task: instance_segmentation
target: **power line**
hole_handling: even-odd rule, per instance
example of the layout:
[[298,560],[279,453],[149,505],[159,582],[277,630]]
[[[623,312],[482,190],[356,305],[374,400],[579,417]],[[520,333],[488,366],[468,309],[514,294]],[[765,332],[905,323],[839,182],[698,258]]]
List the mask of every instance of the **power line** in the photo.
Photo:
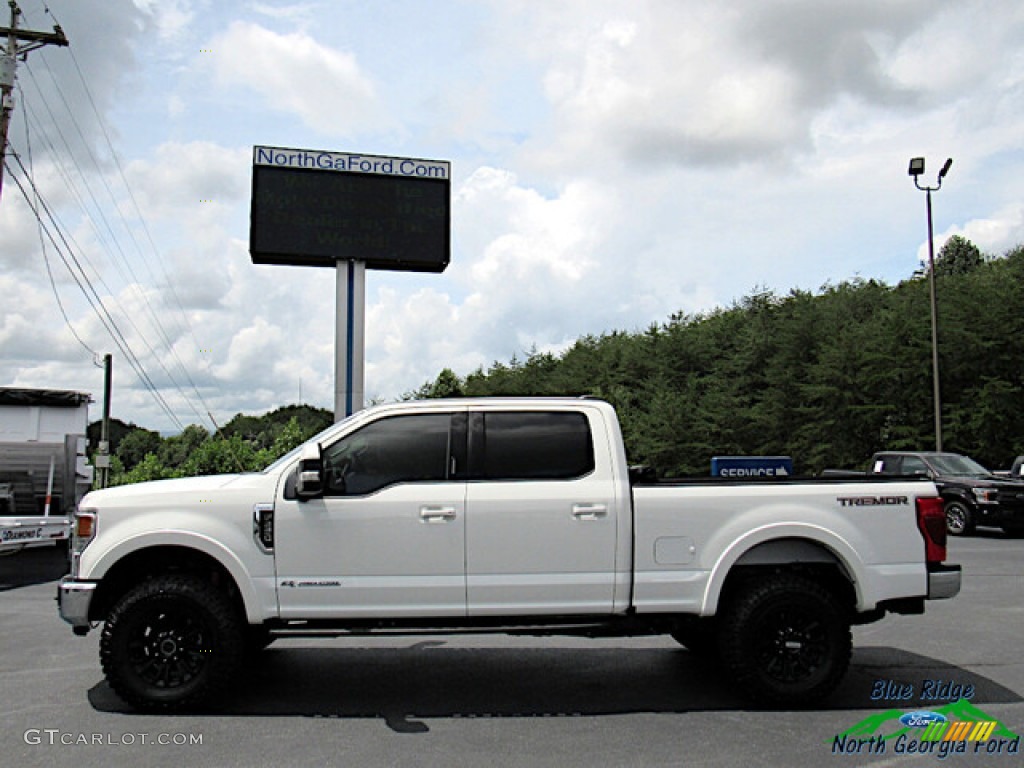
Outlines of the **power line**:
[[[39,237],[41,250],[49,282],[62,317],[71,333],[81,346],[87,350],[95,360],[99,357],[98,353],[86,344],[74,328],[66,312],[59,295],[50,264],[41,222],[37,219],[37,230]],[[33,165],[31,148],[30,133],[28,129],[28,121],[25,120],[25,139],[30,171]],[[38,208],[39,201],[37,192],[35,192],[35,185],[33,185],[34,194],[36,194],[36,207]]]
[[[109,296],[108,301],[120,308],[115,292],[104,281],[101,273],[88,259],[87,252],[75,243],[78,253],[67,241],[73,239],[37,188],[33,174],[14,156],[35,197],[34,203],[19,180],[18,185],[37,221],[47,274],[62,316],[73,334],[86,349],[95,354],[76,333],[61,302],[45,245],[48,237],[100,321],[122,349],[137,373],[179,427],[180,423],[148,375],[90,280],[86,265]],[[34,73],[26,64],[31,80],[67,153],[74,174],[64,167],[61,154],[46,137],[47,130],[40,131],[52,150],[56,168],[81,208],[100,242],[108,240],[97,227],[75,178],[80,178],[96,215],[109,236],[109,251],[116,257],[110,261],[141,300],[152,327],[178,369],[184,376],[216,431],[220,429],[192,376],[180,357],[168,331],[135,273],[131,262],[84,173]],[[176,305],[186,331],[198,348],[199,344],[180,297],[166,268],[96,103],[76,56],[70,51],[73,64],[119,177],[163,278],[166,291]],[[53,86],[89,159],[99,175],[111,204],[149,276],[155,279],[155,274],[122,210],[99,161],[57,78],[49,71]],[[11,0],[12,21],[8,51],[24,52],[51,42],[68,45],[58,21],[44,1],[43,10],[55,21],[54,34],[17,32],[17,17],[22,13]],[[186,404],[202,423],[203,416],[130,313],[120,309],[121,313]],[[29,107],[26,114],[26,144],[30,166],[32,161],[28,132],[29,121],[37,119]],[[15,34],[32,42],[30,46],[17,49]],[[14,80],[12,62],[9,80],[13,92]],[[49,219],[53,232],[44,223],[42,213]],[[11,167],[5,163],[0,166],[0,180],[4,167]],[[130,277],[121,271],[121,263]],[[58,236],[65,250],[57,242]]]
[[[140,286],[141,282],[132,267],[131,263],[101,205],[92,190],[92,186],[85,181],[85,174],[76,160],[70,145],[31,68],[27,67],[31,80],[44,107],[64,146],[74,168],[86,188],[96,216],[103,224],[112,242],[111,251],[120,258],[128,274],[123,273],[117,259],[112,262],[124,281],[139,298],[154,328],[180,372],[188,382],[214,428],[218,429],[217,423],[210,414],[210,410],[191,375],[178,354],[168,332],[164,327],[147,294]],[[136,332],[180,396],[201,423],[205,416],[194,404],[174,375],[166,366],[154,346],[148,340],[145,334],[132,318],[131,313],[123,313],[129,323]],[[87,155],[102,178],[114,210],[119,211],[113,191],[106,181],[98,160],[91,149],[79,122],[72,117],[72,124],[76,130]],[[62,168],[61,154],[51,144],[58,170],[64,178],[70,190],[84,210],[89,211],[71,174]],[[68,113],[72,112],[70,105],[56,81],[54,86]],[[129,233],[136,250],[141,256],[141,249],[131,233],[131,228],[122,216],[123,229]],[[89,263],[99,282],[113,297],[114,291],[107,286],[99,271]],[[104,243],[107,238],[96,228],[91,216],[87,216],[99,240]],[[122,172],[122,181],[133,198],[135,198]],[[30,107],[26,112],[35,120],[34,112]],[[82,259],[88,263],[88,259],[82,249]],[[195,337],[188,325],[185,317],[187,328],[195,341]],[[101,127],[109,139],[105,127]]]
[[27,181],[38,197],[41,209],[46,215],[61,241],[61,244],[43,220],[39,210],[34,206],[31,198],[18,177],[12,172],[11,177],[15,182],[30,209],[51,242],[96,315],[135,372],[165,413],[178,428],[183,430],[184,427],[155,385],[92,285],[79,260],[65,238],[46,202],[27,173],[19,157],[15,155],[16,160]]
[[[198,349],[199,345],[181,301],[159,254],[151,233],[125,174],[123,168],[77,60],[72,51],[72,60],[105,140],[118,173],[163,274],[166,288],[176,304],[186,330]],[[178,354],[171,338],[145,292],[138,288],[139,281],[100,206],[89,187],[89,193],[131,277],[131,285],[143,302],[151,323],[180,371],[184,376],[215,429],[219,428],[211,414],[210,409],[194,380]],[[54,87],[69,114],[89,157],[100,174],[115,211],[120,214],[113,191],[108,183],[96,157],[93,153],[60,85],[54,80]],[[145,342],[159,364],[194,414],[202,421],[204,416],[194,405],[149,343]],[[151,277],[154,275],[131,228],[122,216],[122,224]],[[29,70],[34,84],[54,123],[53,114],[33,73]],[[58,127],[58,132],[70,154],[70,146]],[[143,332],[132,322],[133,327],[145,341]],[[78,167],[79,174],[84,176]]]
[[[144,344],[147,348],[159,367],[164,371],[171,383],[181,396],[184,402],[190,407],[192,411],[198,418],[202,422],[203,416],[196,408],[184,392],[172,373],[167,369],[153,345],[148,340],[145,333],[138,326],[133,318],[131,313],[125,312],[122,308],[121,314],[135,331]],[[92,271],[100,285],[110,294],[110,301],[119,305],[115,293],[107,284],[99,270],[91,263],[86,253],[85,249],[83,249],[75,243],[80,254],[80,261],[84,262]],[[61,234],[62,239],[66,240],[70,239],[74,243],[74,238],[70,234],[66,234],[67,229],[62,223],[56,213],[47,208],[47,212],[53,221],[54,225]],[[127,281],[139,295],[150,310],[150,313],[155,316],[151,306],[148,303],[148,298],[145,294],[139,287],[136,281]],[[93,201],[100,216],[106,221],[98,201],[92,196]],[[76,187],[72,184],[70,188],[72,192],[79,200],[81,205],[81,197],[78,195]],[[80,175],[84,179],[84,175],[73,159],[73,155],[71,155],[72,161],[75,165]],[[116,245],[116,237],[108,222],[108,230],[115,240]],[[59,153],[54,153],[58,160],[58,168],[59,166]],[[97,234],[102,241],[102,234],[97,231]],[[82,267],[82,274],[86,275],[86,270]],[[49,112],[49,107],[43,99],[45,105]],[[125,255],[126,266],[129,266]],[[125,274],[121,273],[123,279]],[[92,217],[86,217],[91,220]],[[65,146],[67,144],[65,138]],[[35,189],[34,181],[33,188]],[[132,275],[134,279],[134,273]],[[124,256],[123,251],[121,252]]]

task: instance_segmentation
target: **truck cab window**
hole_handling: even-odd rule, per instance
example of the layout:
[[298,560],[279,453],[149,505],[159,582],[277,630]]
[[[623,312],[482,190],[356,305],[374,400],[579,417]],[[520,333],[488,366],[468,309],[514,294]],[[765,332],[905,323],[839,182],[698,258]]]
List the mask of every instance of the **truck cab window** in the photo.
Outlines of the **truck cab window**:
[[592,436],[586,415],[578,412],[520,412],[514,413],[494,412],[484,414],[483,455],[483,478],[489,480],[564,480],[578,478],[590,473],[595,467]]
[[928,475],[929,471],[927,465],[921,458],[914,456],[907,456],[903,458],[902,469],[902,474],[907,475]]
[[895,475],[900,474],[900,461],[898,456],[885,456],[877,459],[872,470],[874,474]]
[[418,414],[385,418],[374,422],[332,444],[324,452],[325,496],[349,496],[370,494],[397,483],[444,481],[448,479],[451,414]]

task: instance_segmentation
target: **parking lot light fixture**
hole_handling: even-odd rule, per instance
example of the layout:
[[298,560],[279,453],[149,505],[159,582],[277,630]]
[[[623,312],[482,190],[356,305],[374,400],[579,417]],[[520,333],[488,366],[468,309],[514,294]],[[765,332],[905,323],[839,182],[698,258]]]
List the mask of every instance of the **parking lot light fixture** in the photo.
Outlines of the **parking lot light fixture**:
[[943,180],[950,170],[953,160],[948,158],[939,172],[935,187],[923,186],[919,183],[925,169],[925,159],[921,157],[910,159],[908,174],[914,178],[915,187],[926,192],[926,202],[928,237],[930,306],[931,310],[931,337],[933,386],[935,451],[943,451],[941,413],[941,399],[938,348],[938,325],[935,280],[934,244],[931,193],[941,188]]

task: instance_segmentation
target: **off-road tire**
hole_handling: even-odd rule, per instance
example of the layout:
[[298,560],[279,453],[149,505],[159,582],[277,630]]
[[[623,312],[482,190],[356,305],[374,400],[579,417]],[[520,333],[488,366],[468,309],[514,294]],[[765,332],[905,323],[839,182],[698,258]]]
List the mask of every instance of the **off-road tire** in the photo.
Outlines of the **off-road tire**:
[[190,575],[176,574],[152,578],[131,589],[115,604],[106,621],[100,638],[100,657],[103,670],[112,689],[124,700],[139,710],[164,712],[195,708],[213,698],[227,686],[239,665],[244,651],[244,621],[238,608],[220,588]]
[[724,665],[743,694],[759,704],[806,706],[820,700],[832,692],[847,671],[852,651],[849,614],[834,594],[810,579],[795,574],[776,574],[761,582],[750,581],[736,588],[723,607],[719,628],[719,648]]
[[966,536],[972,534],[975,529],[975,520],[971,509],[966,503],[959,499],[950,499],[945,502],[944,507],[948,533],[953,536]]

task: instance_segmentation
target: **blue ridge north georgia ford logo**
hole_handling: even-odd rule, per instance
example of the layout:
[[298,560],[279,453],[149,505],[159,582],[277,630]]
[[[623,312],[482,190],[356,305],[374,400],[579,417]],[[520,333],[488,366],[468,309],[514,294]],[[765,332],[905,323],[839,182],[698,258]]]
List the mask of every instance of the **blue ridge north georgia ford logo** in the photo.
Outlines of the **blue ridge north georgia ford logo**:
[[1016,756],[1020,754],[1020,736],[970,702],[965,697],[932,710],[919,709],[907,712],[895,709],[890,709],[873,714],[834,737],[831,743],[831,753],[835,755],[882,754],[911,755],[929,755],[942,759],[954,754],[986,756]]

